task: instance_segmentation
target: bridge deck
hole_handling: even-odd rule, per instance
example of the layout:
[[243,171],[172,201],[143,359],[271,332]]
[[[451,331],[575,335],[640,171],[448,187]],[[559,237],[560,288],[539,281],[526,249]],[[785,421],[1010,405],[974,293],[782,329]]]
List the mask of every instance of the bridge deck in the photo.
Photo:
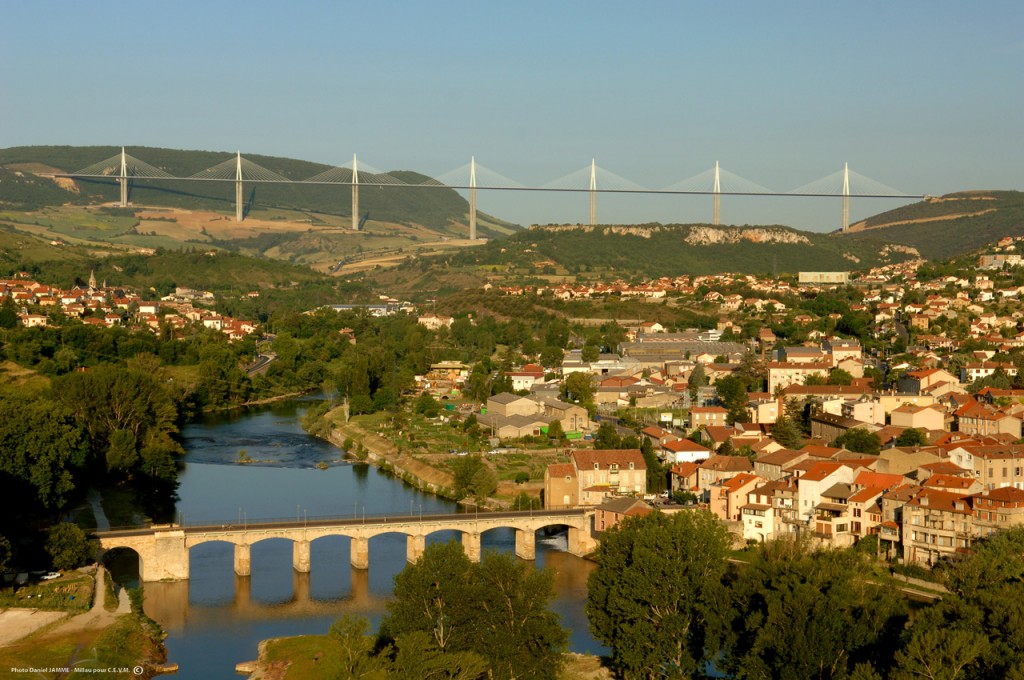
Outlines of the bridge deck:
[[92,533],[98,538],[112,538],[150,535],[167,531],[181,531],[186,534],[233,531],[258,531],[263,530],[365,526],[404,525],[415,524],[426,525],[456,522],[527,519],[548,519],[575,518],[588,514],[589,508],[572,508],[561,510],[505,511],[480,513],[460,513],[393,515],[378,515],[331,517],[313,517],[298,519],[263,519],[239,523],[235,520],[216,523],[211,522],[124,527]]

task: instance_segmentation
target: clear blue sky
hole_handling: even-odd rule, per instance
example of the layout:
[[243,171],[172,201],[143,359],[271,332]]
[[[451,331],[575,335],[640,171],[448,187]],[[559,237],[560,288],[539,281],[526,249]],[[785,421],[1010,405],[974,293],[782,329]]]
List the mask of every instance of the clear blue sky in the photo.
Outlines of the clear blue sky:
[[[4,40],[0,42],[0,147],[35,144],[159,146],[279,155],[334,164],[347,163],[353,155],[380,169],[408,169],[438,175],[463,165],[473,154],[482,165],[527,185],[540,185],[588,166],[593,156],[599,166],[649,188],[662,188],[721,163],[723,168],[772,189],[787,191],[835,172],[847,161],[852,170],[909,193],[938,194],[972,188],[1024,189],[1024,4],[1018,0],[991,2],[506,2],[185,2],[8,2],[4,8]],[[735,199],[723,198],[723,222],[783,223],[819,231],[838,227],[839,200]],[[521,223],[588,220],[587,195],[487,194],[480,195],[480,208]],[[708,221],[711,216],[711,198],[599,197],[599,221]],[[854,200],[853,217],[863,217],[896,204]]]

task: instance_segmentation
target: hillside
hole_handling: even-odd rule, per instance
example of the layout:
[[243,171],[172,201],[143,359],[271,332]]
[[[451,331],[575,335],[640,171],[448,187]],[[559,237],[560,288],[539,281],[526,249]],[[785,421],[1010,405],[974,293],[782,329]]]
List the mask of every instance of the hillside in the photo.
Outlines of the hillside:
[[[101,244],[131,250],[196,246],[285,260],[327,272],[348,271],[392,265],[413,254],[441,252],[467,245],[468,228],[468,202],[455,191],[441,188],[367,187],[360,192],[360,212],[365,221],[359,233],[351,230],[351,191],[348,186],[245,184],[246,218],[240,224],[234,220],[234,187],[232,183],[136,180],[130,188],[130,209],[110,207],[120,194],[115,180],[75,180],[46,176],[54,173],[73,172],[119,153],[119,148],[41,146],[0,149],[0,226],[70,243]],[[145,147],[129,149],[130,154],[175,176],[188,176],[221,163],[233,155],[225,152],[187,151]],[[325,170],[330,166],[298,160],[254,155],[245,158],[287,178],[303,180]],[[515,231],[518,227],[482,213],[478,215],[478,234],[483,238],[496,238]],[[424,182],[427,176],[402,170],[390,173],[409,184]]]
[[927,259],[944,259],[964,254],[1005,237],[1024,235],[1024,191],[969,191],[928,198],[923,201],[882,213],[852,225],[846,234],[841,235],[844,241],[882,240],[914,247]]
[[[0,149],[0,166],[9,171],[0,177],[0,201],[31,208],[68,202],[83,205],[118,200],[118,186],[114,180],[77,180],[62,193],[54,192],[53,180],[26,181],[23,176],[33,172],[73,172],[120,153],[120,148],[102,147],[35,146]],[[446,231],[454,224],[465,224],[468,202],[453,190],[402,188],[363,190],[360,195],[360,212],[377,221],[422,225],[437,231]],[[283,208],[330,215],[351,215],[351,191],[345,186],[300,186],[265,184],[246,186],[245,198],[255,211],[271,208]],[[210,183],[137,180],[132,184],[130,201],[135,205],[234,211],[234,186],[230,183]],[[160,148],[132,147],[129,154],[175,176],[186,177],[231,159],[232,152],[189,151]],[[246,159],[289,179],[304,180],[331,168],[327,165],[293,159],[247,154]],[[390,173],[409,184],[424,182],[429,177],[415,172],[396,170]],[[20,185],[9,191],[7,186],[16,172],[22,173]]]
[[478,249],[462,252],[451,259],[451,264],[537,274],[574,274],[590,272],[608,272],[622,277],[639,276],[647,277],[724,272],[771,273],[860,269],[910,257],[914,252],[875,241],[847,241],[781,226],[741,227],[648,224],[633,226],[609,226],[553,225],[534,227]]

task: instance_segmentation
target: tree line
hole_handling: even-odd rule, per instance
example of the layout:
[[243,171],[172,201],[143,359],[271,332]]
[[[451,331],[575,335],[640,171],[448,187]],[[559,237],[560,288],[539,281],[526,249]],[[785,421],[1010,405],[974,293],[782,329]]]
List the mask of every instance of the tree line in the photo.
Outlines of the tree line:
[[596,638],[612,649],[611,665],[624,678],[694,678],[698,677],[773,678],[931,679],[1024,677],[1024,634],[1018,623],[1024,616],[1024,528],[1002,532],[977,542],[971,551],[938,568],[940,579],[951,591],[935,604],[913,606],[868,556],[855,549],[814,548],[800,539],[782,539],[759,545],[747,563],[729,564],[731,539],[725,527],[711,513],[696,511],[631,518],[604,534],[595,558],[599,566],[588,583],[587,615]]

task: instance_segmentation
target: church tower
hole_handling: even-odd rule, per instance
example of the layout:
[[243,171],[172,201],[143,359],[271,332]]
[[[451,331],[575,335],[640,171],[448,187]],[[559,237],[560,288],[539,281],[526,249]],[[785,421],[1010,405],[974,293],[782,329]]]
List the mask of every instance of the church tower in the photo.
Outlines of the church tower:
[[90,276],[88,282],[88,286],[90,291],[95,291],[97,288],[97,284],[94,269],[90,271]]

